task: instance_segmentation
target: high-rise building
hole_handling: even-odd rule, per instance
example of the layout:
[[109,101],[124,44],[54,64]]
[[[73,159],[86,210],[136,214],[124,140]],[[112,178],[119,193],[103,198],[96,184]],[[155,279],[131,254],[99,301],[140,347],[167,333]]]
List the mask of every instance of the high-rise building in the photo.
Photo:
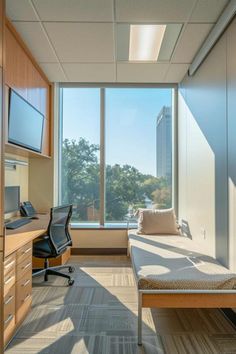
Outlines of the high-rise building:
[[171,183],[172,175],[172,120],[171,107],[164,106],[157,117],[156,130],[156,177],[163,177],[167,179],[169,183]]

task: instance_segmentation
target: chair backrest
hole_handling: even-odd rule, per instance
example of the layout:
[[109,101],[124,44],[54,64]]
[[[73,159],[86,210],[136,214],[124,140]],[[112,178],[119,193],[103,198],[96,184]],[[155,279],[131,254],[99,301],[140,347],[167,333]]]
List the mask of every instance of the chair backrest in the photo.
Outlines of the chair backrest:
[[64,205],[60,206],[51,208],[50,219],[47,234],[49,237],[53,251],[54,253],[58,255],[62,253],[67,247],[72,245],[72,242],[71,237],[69,231],[69,224],[72,214],[72,205]]

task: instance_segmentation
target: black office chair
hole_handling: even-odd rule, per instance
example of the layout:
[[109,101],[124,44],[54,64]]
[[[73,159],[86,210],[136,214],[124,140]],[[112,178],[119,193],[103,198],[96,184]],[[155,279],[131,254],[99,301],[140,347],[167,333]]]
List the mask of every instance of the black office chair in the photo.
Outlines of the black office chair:
[[68,247],[72,245],[72,242],[69,231],[69,223],[71,218],[72,212],[72,205],[66,205],[62,206],[51,208],[50,219],[47,231],[47,233],[35,241],[33,245],[33,256],[39,258],[44,258],[44,268],[33,269],[33,277],[35,276],[44,275],[44,280],[48,282],[48,275],[55,275],[69,279],[68,280],[68,285],[73,285],[74,281],[71,276],[58,271],[60,269],[64,269],[68,268],[69,273],[74,272],[75,268],[69,265],[65,265],[53,267],[49,267],[49,258],[56,258],[62,254],[66,251]]

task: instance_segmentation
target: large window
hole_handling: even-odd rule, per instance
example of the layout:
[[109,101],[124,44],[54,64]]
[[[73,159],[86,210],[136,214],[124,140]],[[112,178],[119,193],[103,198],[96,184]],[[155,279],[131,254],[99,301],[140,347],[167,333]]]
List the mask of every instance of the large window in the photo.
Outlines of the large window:
[[99,166],[100,160],[99,156],[100,144],[100,89],[79,88],[79,89],[66,88],[61,91],[62,106],[62,122],[61,160],[61,203],[73,203],[73,216],[72,221],[79,222],[99,222],[100,190],[100,171]]
[[172,114],[172,88],[166,88],[78,88],[65,88],[61,89],[61,136],[60,149],[61,157],[60,180],[60,201],[64,203],[74,203],[73,222],[78,223],[94,223],[98,224],[111,223],[122,223],[126,221],[128,215],[139,207],[148,208],[168,208],[172,206],[172,148],[173,121]]

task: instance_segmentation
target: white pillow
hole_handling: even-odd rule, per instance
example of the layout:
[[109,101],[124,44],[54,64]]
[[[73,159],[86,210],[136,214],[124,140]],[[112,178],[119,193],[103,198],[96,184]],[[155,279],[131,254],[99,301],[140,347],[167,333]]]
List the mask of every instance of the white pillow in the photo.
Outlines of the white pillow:
[[175,214],[174,209],[165,209],[161,210],[155,209],[139,209],[138,212],[139,217],[138,220],[138,234],[166,234],[173,235],[180,234],[178,226],[176,222],[176,218]]

